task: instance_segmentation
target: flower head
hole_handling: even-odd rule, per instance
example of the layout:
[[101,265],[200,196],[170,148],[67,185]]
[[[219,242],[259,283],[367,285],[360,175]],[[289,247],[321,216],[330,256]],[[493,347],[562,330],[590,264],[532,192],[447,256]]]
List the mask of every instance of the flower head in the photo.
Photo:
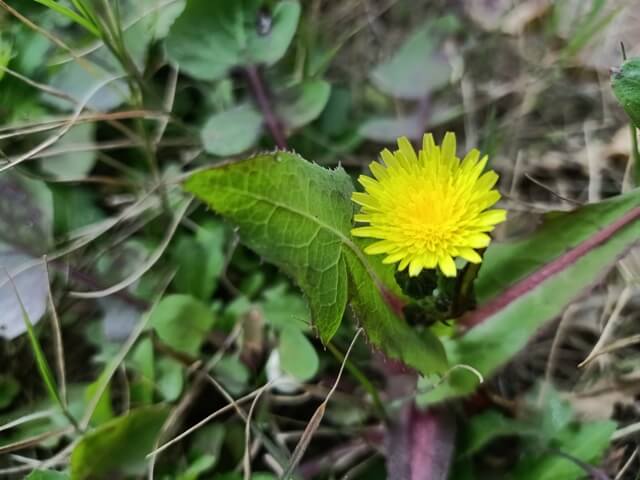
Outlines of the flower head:
[[456,275],[455,257],[460,257],[472,263],[479,263],[482,259],[476,249],[487,247],[490,242],[489,232],[499,223],[506,219],[506,211],[502,209],[488,209],[500,199],[499,191],[493,189],[499,177],[494,171],[483,172],[489,157],[481,157],[478,149],[471,150],[462,161],[456,156],[456,141],[454,133],[446,133],[441,146],[436,145],[431,134],[424,135],[422,148],[417,154],[406,136],[398,139],[398,149],[394,153],[386,149],[380,154],[384,163],[371,162],[370,169],[375,178],[362,175],[358,179],[366,191],[353,193],[352,200],[362,207],[354,220],[370,224],[352,229],[353,236],[373,238],[379,240],[365,247],[366,254],[385,254],[384,263],[399,263],[398,269],[403,270],[408,267],[410,276],[416,276],[424,269],[439,268],[444,275],[452,277]]

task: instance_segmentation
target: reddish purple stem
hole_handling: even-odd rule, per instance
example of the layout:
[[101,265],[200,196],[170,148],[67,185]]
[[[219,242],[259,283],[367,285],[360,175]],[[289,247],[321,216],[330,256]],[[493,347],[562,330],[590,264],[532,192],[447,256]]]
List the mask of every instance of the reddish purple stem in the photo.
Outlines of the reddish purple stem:
[[640,218],[640,207],[636,207],[592,236],[556,259],[545,265],[530,275],[509,287],[501,294],[477,309],[462,317],[459,324],[463,329],[469,329],[480,324],[519,298],[535,288],[552,276],[566,269],[591,250],[605,242],[616,233],[630,223]]
[[431,408],[427,410],[421,410],[412,404],[405,409],[398,424],[390,426],[386,441],[387,459],[387,471],[389,480],[447,480],[455,442],[455,418],[447,409]]
[[264,117],[265,123],[277,147],[284,150],[288,148],[282,125],[274,110],[257,67],[254,65],[249,65],[245,70],[252,92],[259,107]]

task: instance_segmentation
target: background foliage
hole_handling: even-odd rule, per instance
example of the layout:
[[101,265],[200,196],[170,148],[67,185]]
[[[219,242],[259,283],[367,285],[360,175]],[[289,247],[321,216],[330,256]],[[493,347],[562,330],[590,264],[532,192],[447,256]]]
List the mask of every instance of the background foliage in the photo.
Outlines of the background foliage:
[[[187,0],[0,0],[0,478],[63,479],[69,478],[272,479],[289,470],[295,478],[394,478],[404,458],[414,475],[429,475],[414,436],[426,414],[446,410],[458,420],[431,440],[450,453],[449,479],[493,478],[542,479],[638,477],[637,316],[639,194],[635,187],[640,169],[636,137],[639,107],[637,2],[610,0],[410,2],[403,1]],[[510,217],[486,254],[475,288],[480,308],[449,324],[409,325],[390,299],[405,300],[389,269],[362,254],[362,245],[351,237],[353,179],[401,134],[418,142],[424,131],[455,131],[466,149],[477,147],[490,155]],[[394,427],[415,401],[416,431]],[[624,41],[629,60],[623,64],[619,41]],[[617,67],[610,88],[609,68]]]

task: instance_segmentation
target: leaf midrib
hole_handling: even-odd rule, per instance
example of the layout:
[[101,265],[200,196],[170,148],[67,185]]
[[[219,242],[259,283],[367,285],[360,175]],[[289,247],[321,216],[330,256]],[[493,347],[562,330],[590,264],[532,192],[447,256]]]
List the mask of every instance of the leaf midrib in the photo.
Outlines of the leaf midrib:
[[329,231],[339,238],[356,256],[369,275],[379,291],[383,285],[377,274],[372,270],[363,253],[351,239],[345,235],[339,230],[316,217],[310,214],[264,196],[229,186],[223,186],[221,190],[228,190],[240,195],[262,201],[300,216],[312,222]]

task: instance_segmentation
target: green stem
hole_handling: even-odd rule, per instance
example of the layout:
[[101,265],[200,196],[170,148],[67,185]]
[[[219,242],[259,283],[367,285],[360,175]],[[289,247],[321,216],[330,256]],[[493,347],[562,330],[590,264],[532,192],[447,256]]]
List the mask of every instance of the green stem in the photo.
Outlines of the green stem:
[[[460,276],[456,288],[451,308],[451,318],[457,318],[466,312],[469,308],[473,308],[475,302],[473,290],[473,285],[481,267],[482,263],[468,263]],[[485,249],[483,249],[478,252],[482,258],[484,255]]]
[[382,419],[387,420],[387,414],[376,388],[366,377],[362,371],[347,359],[346,363],[344,354],[337,349],[330,341],[326,346],[327,348],[339,362],[345,362],[345,363],[345,367],[350,373],[371,396],[375,410]]

